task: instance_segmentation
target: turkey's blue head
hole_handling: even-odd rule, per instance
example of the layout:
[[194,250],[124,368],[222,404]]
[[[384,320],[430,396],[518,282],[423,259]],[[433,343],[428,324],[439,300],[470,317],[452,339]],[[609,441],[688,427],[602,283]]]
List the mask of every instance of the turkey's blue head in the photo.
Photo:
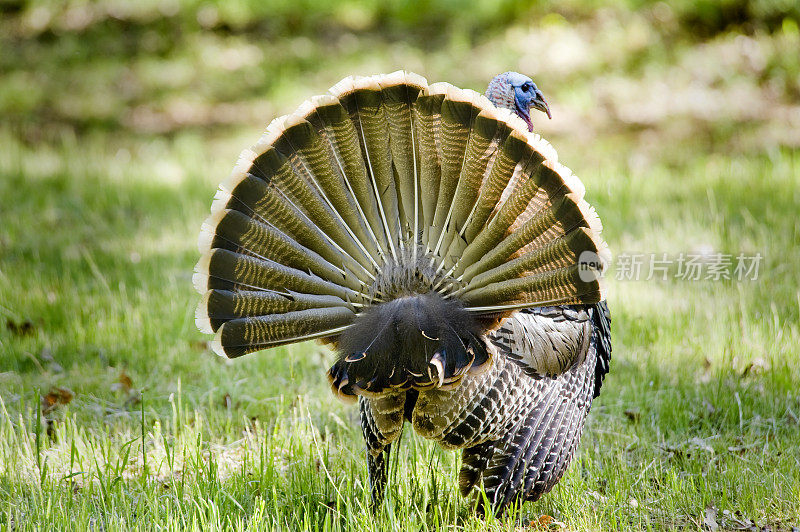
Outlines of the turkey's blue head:
[[548,118],[552,118],[549,108],[542,94],[532,79],[519,73],[509,71],[496,76],[490,83],[485,94],[498,107],[505,108],[513,111],[527,123],[529,131],[533,130],[530,114],[530,109],[537,109],[547,114]]

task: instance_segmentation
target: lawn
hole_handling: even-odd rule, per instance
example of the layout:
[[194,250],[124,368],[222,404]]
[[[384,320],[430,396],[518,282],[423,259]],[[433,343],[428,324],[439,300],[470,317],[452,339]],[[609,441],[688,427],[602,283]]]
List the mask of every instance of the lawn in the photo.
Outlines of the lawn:
[[[275,14],[245,0],[225,5],[144,1],[139,7],[107,2],[0,4],[0,205],[0,529],[92,529],[471,530],[541,528],[578,530],[751,529],[789,530],[800,525],[800,79],[798,12],[749,8],[743,21],[706,6],[631,3],[626,7],[575,1],[561,6],[504,1],[482,3],[474,18],[462,16],[459,2],[444,3],[428,17],[404,1],[379,10],[360,2],[323,4],[306,18],[307,2],[275,2]],[[604,235],[616,257],[608,277],[614,349],[610,373],[592,409],[580,449],[567,474],[550,494],[498,518],[478,519],[456,489],[459,458],[406,431],[393,464],[387,500],[372,514],[357,409],[331,397],[325,374],[334,357],[326,348],[308,342],[227,361],[214,355],[194,325],[196,239],[218,183],[228,175],[240,150],[255,142],[266,124],[351,73],[390,72],[399,68],[481,91],[493,74],[511,69],[531,74],[552,104],[553,120],[535,124],[583,182],[604,223]],[[760,257],[758,273],[739,280],[733,271],[737,256]],[[704,271],[699,280],[683,278],[677,264],[680,257],[696,257]],[[732,258],[730,280],[706,275],[719,256]],[[672,266],[648,280],[650,255],[666,253]],[[645,258],[639,281],[628,279],[627,259]]]

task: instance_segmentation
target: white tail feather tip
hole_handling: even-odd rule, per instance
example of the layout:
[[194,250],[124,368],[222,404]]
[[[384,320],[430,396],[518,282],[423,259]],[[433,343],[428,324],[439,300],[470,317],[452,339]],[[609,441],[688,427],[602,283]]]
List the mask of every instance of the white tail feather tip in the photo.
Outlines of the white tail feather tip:
[[223,348],[221,341],[221,335],[223,328],[221,327],[217,332],[214,338],[210,343],[211,349],[212,347],[213,352],[219,356],[227,359],[228,357]]
[[210,334],[214,333],[210,323],[210,319],[208,313],[208,301],[210,290],[204,296],[196,308],[195,313],[195,323],[197,328],[203,333]]
[[220,187],[216,192],[211,206],[211,214],[221,211],[225,209],[232,196],[231,192]]
[[201,228],[197,244],[198,250],[201,254],[211,249],[211,244],[212,244],[215,233],[214,227],[211,227],[208,223],[204,223]]
[[192,282],[195,289],[198,293],[204,293],[207,291],[208,281],[208,275],[203,274],[195,272],[192,277]]
[[211,256],[211,250],[207,250],[201,257],[195,267],[193,277],[192,276],[193,285],[199,294],[206,294],[208,288],[209,268]]

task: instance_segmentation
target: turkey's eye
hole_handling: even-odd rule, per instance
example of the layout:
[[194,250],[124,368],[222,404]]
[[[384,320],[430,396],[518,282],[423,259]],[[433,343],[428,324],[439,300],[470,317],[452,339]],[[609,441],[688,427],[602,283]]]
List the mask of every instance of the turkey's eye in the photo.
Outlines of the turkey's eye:
[[529,83],[525,83],[522,87],[522,90],[525,92],[530,92],[532,87],[531,86]]

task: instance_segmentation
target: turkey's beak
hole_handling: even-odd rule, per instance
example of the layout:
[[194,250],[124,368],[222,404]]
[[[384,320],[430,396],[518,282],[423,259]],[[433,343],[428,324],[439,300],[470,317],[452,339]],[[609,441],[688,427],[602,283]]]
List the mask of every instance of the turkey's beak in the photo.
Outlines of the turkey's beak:
[[550,110],[548,105],[543,96],[541,92],[537,91],[535,98],[531,100],[530,107],[541,111],[545,113],[550,120],[552,118]]

